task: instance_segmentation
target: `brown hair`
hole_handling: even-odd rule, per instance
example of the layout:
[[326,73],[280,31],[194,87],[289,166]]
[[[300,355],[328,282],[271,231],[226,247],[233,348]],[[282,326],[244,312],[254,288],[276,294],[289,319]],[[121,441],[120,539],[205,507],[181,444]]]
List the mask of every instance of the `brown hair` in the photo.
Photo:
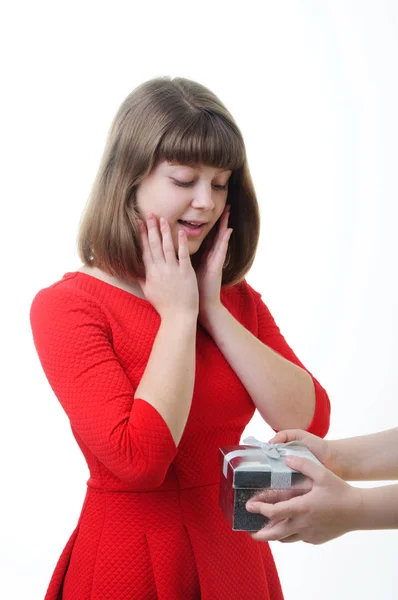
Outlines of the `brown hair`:
[[[135,194],[138,185],[161,160],[176,161],[182,164],[202,164],[232,171],[228,188],[228,202],[231,206],[229,225],[234,229],[223,271],[223,284],[232,284],[241,281],[253,263],[259,235],[259,214],[257,202],[247,163],[245,148],[242,136],[231,115],[217,97],[204,86],[183,78],[157,78],[141,84],[123,102],[112,124],[100,166],[79,231],[78,244],[79,255],[86,265],[96,266],[119,277],[130,279],[143,276]],[[196,264],[210,246],[216,232],[215,226],[193,258]]]

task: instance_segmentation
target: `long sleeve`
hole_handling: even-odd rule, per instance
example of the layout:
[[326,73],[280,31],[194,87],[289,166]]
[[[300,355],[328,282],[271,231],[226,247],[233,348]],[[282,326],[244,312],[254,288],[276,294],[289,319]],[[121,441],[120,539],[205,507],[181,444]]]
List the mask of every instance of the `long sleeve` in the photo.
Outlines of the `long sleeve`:
[[35,345],[46,377],[69,418],[73,429],[92,453],[118,478],[136,489],[155,488],[163,482],[169,467],[176,455],[177,449],[168,427],[156,409],[143,399],[134,399],[134,388],[115,355],[110,328],[98,304],[91,298],[69,290],[61,290],[54,286],[40,291],[33,302],[31,310],[31,323]]
[[316,401],[314,415],[311,423],[307,430],[311,433],[321,437],[325,437],[329,429],[330,417],[330,402],[326,391],[301,362],[287,343],[275,322],[269,310],[262,300],[260,294],[248,286],[255,298],[257,310],[258,328],[258,336],[261,341],[285,358],[295,364],[307,371],[311,377],[314,385]]

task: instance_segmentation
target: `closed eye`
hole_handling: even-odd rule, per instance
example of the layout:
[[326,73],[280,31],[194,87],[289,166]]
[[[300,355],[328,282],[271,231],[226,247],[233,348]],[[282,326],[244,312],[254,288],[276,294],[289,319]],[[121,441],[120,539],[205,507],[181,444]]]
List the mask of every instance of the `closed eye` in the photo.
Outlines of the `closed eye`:
[[193,185],[194,181],[189,181],[187,182],[174,179],[173,178],[173,183],[178,186],[183,187],[188,187],[192,185]]
[[[178,180],[173,178],[172,180],[174,184],[180,187],[190,187],[190,186],[194,185],[195,181],[184,181]],[[216,190],[223,191],[227,191],[228,187],[228,184],[223,185],[219,184],[214,184],[213,187]]]

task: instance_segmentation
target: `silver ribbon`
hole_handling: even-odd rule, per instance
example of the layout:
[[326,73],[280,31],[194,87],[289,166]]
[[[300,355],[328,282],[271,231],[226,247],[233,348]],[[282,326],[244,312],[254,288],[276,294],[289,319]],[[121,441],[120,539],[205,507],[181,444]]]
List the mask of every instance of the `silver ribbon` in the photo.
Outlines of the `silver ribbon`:
[[[250,448],[243,448],[229,452],[224,456],[223,472],[225,478],[227,475],[228,465],[231,459],[238,457],[249,457],[260,460],[266,457],[270,467],[271,475],[271,488],[283,489],[287,489],[291,487],[291,476],[293,471],[281,458],[291,455],[314,459],[312,453],[309,453],[307,448],[300,442],[295,441],[282,444],[271,444],[257,440],[257,439],[251,436],[243,440],[243,444],[250,446]],[[243,463],[236,468],[236,470],[244,470],[249,468],[247,464]]]

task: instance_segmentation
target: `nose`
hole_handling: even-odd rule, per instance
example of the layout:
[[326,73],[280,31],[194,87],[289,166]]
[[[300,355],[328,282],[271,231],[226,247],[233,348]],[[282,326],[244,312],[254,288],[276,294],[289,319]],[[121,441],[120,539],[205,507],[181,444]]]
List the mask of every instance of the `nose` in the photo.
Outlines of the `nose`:
[[192,206],[199,209],[206,210],[213,210],[215,206],[214,197],[214,191],[211,185],[206,184],[202,184],[197,186],[195,190],[192,202]]

